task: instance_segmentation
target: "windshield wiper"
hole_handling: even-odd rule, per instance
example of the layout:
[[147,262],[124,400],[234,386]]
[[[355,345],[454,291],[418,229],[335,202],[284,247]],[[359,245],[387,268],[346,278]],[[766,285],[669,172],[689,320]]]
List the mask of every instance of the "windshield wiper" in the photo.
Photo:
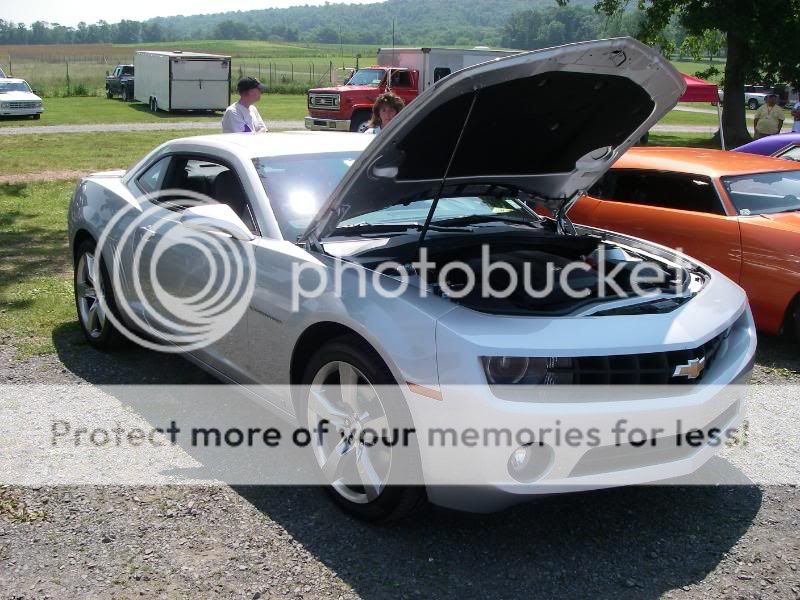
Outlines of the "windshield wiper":
[[469,216],[455,217],[450,219],[436,220],[435,225],[439,227],[446,227],[491,222],[495,221],[514,224],[519,224],[534,227],[539,227],[538,222],[512,217],[508,217],[501,215],[469,215]]

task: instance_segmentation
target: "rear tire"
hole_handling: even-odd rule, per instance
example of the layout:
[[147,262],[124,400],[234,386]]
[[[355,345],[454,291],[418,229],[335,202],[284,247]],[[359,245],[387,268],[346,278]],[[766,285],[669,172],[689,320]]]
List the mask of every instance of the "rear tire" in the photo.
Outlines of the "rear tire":
[[748,101],[748,107],[752,110],[757,110],[760,104],[756,99],[752,99]]
[[[303,377],[303,391],[298,403],[298,419],[313,433],[324,418],[332,424],[328,436],[312,435],[311,448],[323,479],[327,482],[326,491],[337,506],[347,513],[362,520],[376,522],[396,520],[405,517],[425,505],[427,499],[423,485],[391,485],[392,473],[412,474],[419,480],[419,456],[415,436],[411,436],[409,447],[400,453],[385,444],[377,443],[371,447],[358,444],[358,436],[349,444],[338,426],[360,431],[362,427],[377,430],[402,431],[413,428],[413,421],[393,376],[378,354],[354,335],[345,335],[327,342],[310,358]],[[368,472],[377,476],[368,480],[381,483],[371,487],[346,484],[344,475],[331,481],[350,467],[361,473]],[[358,398],[344,399],[336,384],[344,378],[357,382]],[[334,457],[337,465],[331,476],[326,476],[323,470]],[[335,410],[336,414],[327,410],[319,412],[317,406]],[[397,390],[396,394],[385,391],[393,388]],[[379,392],[371,386],[381,386]],[[358,403],[354,411],[352,402]],[[381,426],[371,424],[383,422]]]
[[800,345],[800,295],[793,302],[789,310],[788,319],[788,327],[796,342]]
[[106,93],[107,99],[112,99],[113,97],[113,95],[111,91],[112,90],[106,89]]
[[98,293],[98,287],[101,294],[105,296],[106,305],[118,319],[119,312],[114,297],[109,275],[105,265],[105,261],[101,261],[99,273],[97,267],[91,268],[95,261],[96,243],[92,240],[87,240],[80,244],[76,253],[74,269],[74,293],[78,320],[82,330],[89,344],[98,349],[106,351],[119,348],[123,343],[125,339],[107,316],[100,303]]
[[39,114],[34,114],[33,117],[34,120],[39,120],[41,117],[41,115]]

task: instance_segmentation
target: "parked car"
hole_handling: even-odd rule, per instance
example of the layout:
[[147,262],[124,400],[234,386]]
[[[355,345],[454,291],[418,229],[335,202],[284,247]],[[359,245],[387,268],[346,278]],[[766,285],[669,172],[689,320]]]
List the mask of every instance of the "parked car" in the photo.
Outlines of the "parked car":
[[800,161],[800,133],[784,133],[777,135],[767,136],[736,148],[732,151],[737,152],[759,155],[770,156],[787,160]]
[[38,95],[34,94],[31,88],[25,80],[12,78],[4,78],[0,80],[0,116],[30,116],[34,119],[39,119],[44,109],[42,100]]
[[314,130],[364,131],[371,116],[372,107],[377,97],[384,92],[391,91],[403,99],[406,104],[414,100],[418,95],[441,79],[461,69],[486,61],[515,54],[517,51],[491,50],[487,48],[459,49],[441,48],[383,48],[378,50],[377,65],[360,69],[349,76],[346,82],[340,86],[309,89],[308,94],[308,104],[309,116],[305,117],[305,128]]
[[0,78],[5,78],[7,77],[5,73],[2,68],[1,66],[0,69]]
[[[761,105],[765,104],[767,95],[773,93],[777,93],[775,89],[769,86],[755,85],[745,85],[745,103],[749,109],[754,110],[758,109]],[[720,101],[724,102],[724,91],[720,87],[719,92]],[[784,98],[783,105],[786,102]]]
[[119,96],[125,101],[132,101],[134,98],[134,79],[135,69],[134,65],[117,65],[112,73],[105,78],[105,86],[107,98],[111,99],[115,96]]
[[[188,357],[213,374],[252,390],[274,411],[315,430],[327,420],[342,436],[313,438],[310,450],[336,504],[366,520],[397,517],[426,497],[436,504],[471,510],[494,510],[540,493],[646,482],[691,473],[717,452],[712,443],[641,454],[604,432],[598,448],[578,450],[556,444],[524,444],[515,449],[485,448],[471,461],[447,460],[425,443],[397,460],[399,450],[380,448],[378,457],[352,436],[369,422],[410,423],[416,431],[502,423],[533,426],[558,414],[586,428],[633,417],[674,440],[676,427],[724,429],[740,420],[742,401],[721,397],[716,387],[747,380],[755,351],[754,327],[744,292],[721,273],[658,245],[592,228],[573,228],[564,215],[568,207],[628,147],[676,105],[684,86],[682,77],[659,53],[630,38],[572,44],[500,59],[451,74],[400,114],[378,137],[318,132],[217,135],[177,139],[159,146],[128,171],[96,174],[80,180],[69,209],[69,239],[74,264],[77,317],[90,345],[107,350],[122,333],[145,332],[142,341],[180,336],[188,324],[165,321],[155,288],[162,285],[167,299],[189,298],[195,306],[213,283],[208,255],[253,253],[248,277],[255,287],[244,315],[220,339],[192,349]],[[504,259],[514,272],[578,263],[588,296],[570,297],[563,281],[538,299],[518,285],[502,298],[466,292],[452,261],[469,261],[479,278],[482,252]],[[663,384],[673,387],[638,398],[573,397],[558,405],[523,393],[532,386],[544,395],[552,384]],[[646,297],[600,295],[600,271],[614,267],[627,290],[630,272],[644,261],[669,280],[650,284]],[[292,292],[307,267],[330,279],[294,307]],[[423,485],[393,486],[395,467],[410,460],[420,469]],[[189,231],[209,231],[207,245],[165,244]],[[532,196],[548,201],[558,217],[545,220],[528,208]],[[371,399],[368,408],[337,388],[348,383],[359,385]],[[390,298],[378,290],[398,283],[402,265],[411,282]],[[434,272],[427,278],[413,265],[425,249]],[[202,190],[216,202],[198,206],[186,199]],[[289,383],[299,387],[267,391],[253,383]],[[508,105],[516,108],[514,128],[505,126]],[[361,290],[358,273],[370,274]],[[461,485],[478,478],[479,489]],[[395,391],[384,397],[381,385]]]
[[778,334],[786,324],[800,336],[800,199],[800,171],[792,162],[740,153],[700,149],[647,147],[630,149],[571,211],[570,216],[575,222],[625,233],[676,248],[722,272],[746,289],[758,328],[769,334]]

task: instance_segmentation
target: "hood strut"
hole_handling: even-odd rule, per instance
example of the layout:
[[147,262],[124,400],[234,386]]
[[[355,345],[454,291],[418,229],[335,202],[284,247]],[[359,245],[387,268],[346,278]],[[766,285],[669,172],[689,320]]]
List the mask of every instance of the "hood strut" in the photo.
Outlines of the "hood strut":
[[429,228],[440,198],[446,185],[447,179],[455,157],[459,149],[464,133],[469,122],[479,94],[479,90],[475,89],[471,103],[465,118],[458,138],[451,154],[440,185],[434,197],[425,221],[421,229],[418,244],[418,251],[421,250],[426,234]]

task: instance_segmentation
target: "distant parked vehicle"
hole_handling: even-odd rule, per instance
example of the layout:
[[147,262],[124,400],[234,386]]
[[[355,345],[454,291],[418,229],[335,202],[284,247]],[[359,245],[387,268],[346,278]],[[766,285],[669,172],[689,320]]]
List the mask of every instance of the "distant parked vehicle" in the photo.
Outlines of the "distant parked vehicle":
[[106,94],[109,99],[119,95],[124,101],[132,101],[134,98],[134,75],[135,69],[134,65],[118,65],[114,70],[112,74],[106,77],[105,84]]
[[[778,84],[774,86],[760,85],[745,85],[745,103],[749,109],[755,110],[765,103],[767,94],[775,94],[778,98],[778,104],[781,106],[792,105],[800,99],[797,89],[785,84]],[[720,101],[723,101],[724,92],[720,87],[719,92]]]
[[1,67],[0,68],[0,78],[6,78],[6,75]]
[[225,110],[230,103],[231,56],[175,51],[137,51],[135,55],[135,71],[134,96],[137,101],[147,103],[151,111],[204,110]]
[[479,47],[471,49],[426,48],[410,48],[380,49],[377,58],[377,65],[360,69],[349,76],[343,85],[308,90],[308,108],[309,116],[305,117],[305,128],[313,130],[363,131],[367,126],[375,99],[384,92],[391,91],[403,99],[407,105],[423,91],[444,77],[470,66],[517,53],[517,51],[502,51]]
[[34,119],[39,119],[43,109],[43,103],[40,97],[33,93],[28,83],[22,79],[6,78],[0,78],[0,116],[30,116]]

